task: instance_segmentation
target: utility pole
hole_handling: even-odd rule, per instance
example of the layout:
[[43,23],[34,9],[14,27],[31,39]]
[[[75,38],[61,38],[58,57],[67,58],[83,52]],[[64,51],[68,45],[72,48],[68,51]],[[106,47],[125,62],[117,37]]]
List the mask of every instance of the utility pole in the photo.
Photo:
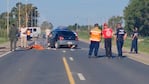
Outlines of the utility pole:
[[18,21],[19,30],[21,28],[20,21],[21,20],[20,15],[20,0],[18,0],[19,4],[18,18],[19,22]]
[[28,27],[28,15],[27,10],[28,12],[27,8],[28,10],[27,5],[28,0],[26,0],[26,27]]
[[9,34],[9,0],[7,0],[7,37]]
[[78,15],[76,18],[76,32],[78,32]]
[[88,28],[88,32],[90,30],[89,23],[89,18],[87,18],[87,22],[88,26],[87,25]]
[[33,11],[31,11],[30,18],[31,22],[29,23],[31,23],[31,27],[33,27]]

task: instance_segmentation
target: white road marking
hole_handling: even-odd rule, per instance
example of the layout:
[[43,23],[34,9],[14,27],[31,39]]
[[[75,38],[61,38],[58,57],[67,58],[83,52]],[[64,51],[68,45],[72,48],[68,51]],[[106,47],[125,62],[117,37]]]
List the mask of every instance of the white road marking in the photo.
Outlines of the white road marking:
[[89,48],[81,48],[81,50],[89,50]]
[[52,48],[49,47],[45,49],[49,50],[58,50],[56,48]]
[[[14,51],[9,51],[5,53],[1,55],[0,54],[0,58],[12,52]],[[15,49],[17,50],[21,49],[19,48],[19,47]]]
[[65,50],[61,51],[64,53],[67,51]]
[[69,57],[70,61],[74,61],[73,57]]
[[82,73],[79,73],[77,74],[80,80],[86,80]]
[[53,48],[53,50],[58,50],[55,48]]
[[71,48],[70,51],[74,51],[76,50]]
[[0,55],[0,57],[2,57],[12,52],[13,51],[8,51],[10,52],[6,52],[5,54]]
[[50,48],[51,47],[46,48],[49,50]]

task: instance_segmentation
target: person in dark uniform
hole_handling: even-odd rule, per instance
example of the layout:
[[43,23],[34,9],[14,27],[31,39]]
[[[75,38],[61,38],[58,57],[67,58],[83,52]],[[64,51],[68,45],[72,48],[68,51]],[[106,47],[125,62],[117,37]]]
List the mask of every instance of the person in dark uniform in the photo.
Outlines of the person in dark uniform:
[[133,31],[132,37],[132,41],[130,53],[134,52],[133,51],[133,49],[136,54],[138,53],[138,30],[136,26]]
[[19,31],[18,30],[16,26],[14,25],[16,24],[12,24],[12,25],[9,31],[9,35],[10,45],[10,51],[14,51],[13,50],[15,51],[16,49],[16,45],[18,38]]
[[118,56],[121,57],[123,56],[122,52],[124,52],[122,50],[124,42],[125,38],[126,40],[127,34],[123,28],[122,29],[121,23],[118,23],[117,26],[116,35],[115,33],[116,37],[116,42],[117,46]]
[[103,26],[104,26],[104,30],[103,28],[102,33],[104,39],[105,49],[106,53],[105,53],[107,57],[112,57],[112,49],[111,51],[112,44],[111,46],[112,42],[112,38],[113,32],[112,28],[109,28],[107,24],[105,22]]

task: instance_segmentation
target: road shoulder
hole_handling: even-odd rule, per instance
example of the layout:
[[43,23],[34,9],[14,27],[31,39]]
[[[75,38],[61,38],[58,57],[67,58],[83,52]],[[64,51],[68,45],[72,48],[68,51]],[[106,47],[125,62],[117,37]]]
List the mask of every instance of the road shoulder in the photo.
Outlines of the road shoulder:
[[[137,54],[135,54],[129,53],[129,50],[125,48],[123,48],[124,57],[125,56],[126,56],[131,59],[144,64],[147,65],[149,65],[149,56],[146,54],[141,52]],[[113,45],[112,50],[113,53],[117,53],[117,49],[116,46]],[[79,40],[86,43],[89,43],[89,41],[81,39]],[[100,47],[103,48],[103,46]]]
[[9,41],[1,44],[0,45],[0,57],[1,57],[5,55],[9,52],[10,52],[10,45]]

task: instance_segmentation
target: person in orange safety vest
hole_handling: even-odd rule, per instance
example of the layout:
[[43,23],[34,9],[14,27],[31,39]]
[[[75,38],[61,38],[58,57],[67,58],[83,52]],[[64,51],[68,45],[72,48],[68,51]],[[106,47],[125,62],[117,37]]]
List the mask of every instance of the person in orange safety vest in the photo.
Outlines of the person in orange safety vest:
[[92,52],[94,51],[94,56],[99,57],[97,56],[98,54],[98,50],[100,45],[101,37],[101,30],[99,28],[98,24],[95,24],[93,29],[91,29],[90,34],[90,40],[89,53],[88,52],[89,58],[92,56]]
[[30,28],[29,30],[28,28],[26,32],[27,36],[27,40],[30,40],[31,36],[30,38],[31,32]]

